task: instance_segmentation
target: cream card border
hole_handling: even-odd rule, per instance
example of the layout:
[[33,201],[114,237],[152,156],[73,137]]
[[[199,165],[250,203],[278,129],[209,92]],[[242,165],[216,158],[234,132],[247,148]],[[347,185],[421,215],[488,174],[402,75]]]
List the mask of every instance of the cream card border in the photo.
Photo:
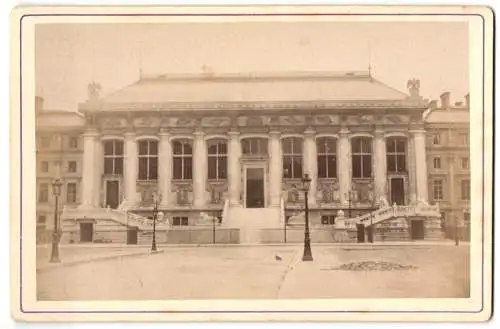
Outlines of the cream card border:
[[[14,318],[25,321],[333,321],[483,321],[491,315],[492,228],[492,98],[493,14],[487,7],[438,7],[314,6],[172,7],[76,7],[19,7],[11,13],[12,54],[11,59],[11,269],[11,305]],[[199,22],[268,21],[318,21],[468,21],[469,29],[471,127],[471,182],[473,199],[471,203],[472,232],[471,243],[471,297],[467,299],[342,299],[316,300],[242,300],[174,301],[40,302],[36,300],[35,241],[35,227],[28,218],[35,218],[35,199],[34,106],[34,28],[36,24],[52,23],[183,22]],[[145,16],[150,14],[190,15],[184,16]],[[369,14],[374,16],[358,16],[345,14]],[[101,16],[75,16],[84,14]],[[381,16],[383,15],[405,14],[397,16]],[[228,16],[214,16],[221,13]]]

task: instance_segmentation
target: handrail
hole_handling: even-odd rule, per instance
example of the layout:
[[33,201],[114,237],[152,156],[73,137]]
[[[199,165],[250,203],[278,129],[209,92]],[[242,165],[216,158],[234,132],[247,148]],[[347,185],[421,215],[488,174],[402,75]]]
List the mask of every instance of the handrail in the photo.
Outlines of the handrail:
[[435,217],[440,217],[439,206],[435,205],[420,204],[418,205],[394,205],[390,207],[381,208],[374,211],[345,221],[347,228],[355,228],[355,225],[358,224],[364,223],[369,220],[371,225],[396,217],[420,216]]

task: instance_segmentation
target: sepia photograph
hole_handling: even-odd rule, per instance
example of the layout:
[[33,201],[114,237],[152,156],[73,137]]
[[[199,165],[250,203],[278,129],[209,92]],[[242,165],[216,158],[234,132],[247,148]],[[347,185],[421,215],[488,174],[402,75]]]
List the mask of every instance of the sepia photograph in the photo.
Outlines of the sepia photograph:
[[225,314],[252,318],[252,311],[268,320],[277,318],[320,320],[325,316],[359,320],[381,311],[377,319],[412,315],[419,321],[459,315],[461,320],[487,319],[490,313],[491,247],[491,169],[491,74],[484,68],[492,52],[485,26],[492,23],[492,13],[484,8],[403,8],[366,7],[357,14],[343,15],[348,8],[326,7],[257,9],[249,14],[248,9],[108,8],[109,16],[95,8],[48,8],[23,9],[11,18],[20,35],[13,65],[18,72],[13,110],[16,127],[12,132],[18,176],[11,181],[12,199],[20,210],[11,220],[14,252],[13,307],[18,318],[42,320],[82,315],[87,320],[95,310],[97,318],[128,316],[148,317],[148,310],[168,321],[176,316],[223,319]]

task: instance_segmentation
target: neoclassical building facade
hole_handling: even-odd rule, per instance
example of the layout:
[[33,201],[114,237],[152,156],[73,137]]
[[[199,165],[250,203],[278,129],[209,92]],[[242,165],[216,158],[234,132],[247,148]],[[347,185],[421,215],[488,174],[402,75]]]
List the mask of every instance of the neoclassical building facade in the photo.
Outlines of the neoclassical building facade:
[[252,75],[177,75],[144,76],[129,86],[108,95],[100,95],[100,85],[93,83],[88,86],[89,98],[79,106],[80,131],[81,163],[81,179],[78,186],[78,209],[115,209],[151,218],[155,199],[172,226],[197,226],[207,213],[232,226],[246,227],[255,223],[262,227],[278,227],[289,218],[303,211],[304,203],[300,179],[307,173],[311,179],[309,202],[313,227],[333,224],[340,209],[350,219],[386,205],[427,204],[429,200],[424,113],[430,104],[419,95],[419,80],[409,79],[407,94],[389,87],[365,72],[327,73],[306,73],[292,74]]

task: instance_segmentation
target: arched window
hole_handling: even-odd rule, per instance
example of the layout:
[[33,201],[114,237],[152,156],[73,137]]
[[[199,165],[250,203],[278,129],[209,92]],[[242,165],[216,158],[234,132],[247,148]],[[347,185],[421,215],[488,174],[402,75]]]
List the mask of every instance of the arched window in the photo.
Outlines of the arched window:
[[158,180],[158,142],[155,140],[142,140],[138,142],[139,152],[139,171],[138,180]]
[[123,141],[119,140],[108,140],[104,142],[104,175],[122,175],[123,173],[124,149],[123,145]]
[[283,177],[290,179],[297,179],[302,178],[303,172],[303,167],[302,163],[303,159],[303,142],[301,138],[291,137],[282,140],[283,164]]
[[241,141],[242,153],[244,155],[259,155],[263,156],[268,154],[268,139],[264,138],[246,138]]
[[337,178],[337,146],[336,139],[331,137],[324,137],[316,140],[317,150],[317,154],[318,178]]
[[193,153],[192,148],[191,141],[187,140],[174,140],[173,143],[173,180],[192,180],[192,159]]
[[387,172],[400,173],[406,172],[406,138],[402,137],[389,137],[386,141]]
[[222,180],[227,178],[227,143],[225,140],[213,139],[207,141],[208,155],[208,179],[217,180]]
[[372,138],[368,137],[355,137],[351,139],[352,161],[352,178],[370,178],[372,175]]

